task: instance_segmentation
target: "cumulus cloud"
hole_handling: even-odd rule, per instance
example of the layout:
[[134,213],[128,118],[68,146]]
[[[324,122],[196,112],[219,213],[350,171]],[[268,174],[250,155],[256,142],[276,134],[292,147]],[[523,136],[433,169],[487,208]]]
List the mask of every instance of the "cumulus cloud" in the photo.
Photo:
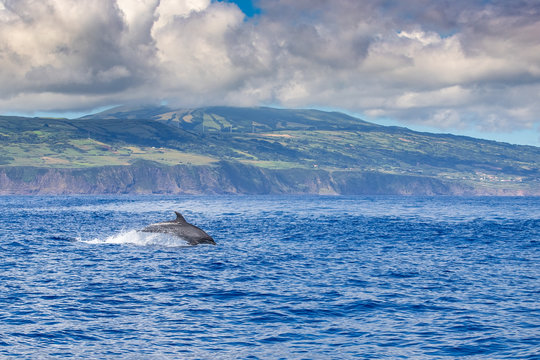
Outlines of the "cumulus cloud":
[[540,4],[539,0],[523,0],[518,2],[470,0],[441,1],[413,0],[394,2],[379,0],[260,0],[261,14],[248,19],[234,3],[208,0],[100,0],[88,1],[66,0],[0,0],[0,108],[6,111],[64,111],[118,104],[167,101],[170,105],[191,106],[219,104],[240,105],[278,105],[290,107],[331,107],[362,114],[371,119],[381,117],[447,129],[475,128],[484,131],[504,131],[535,128],[540,111]]

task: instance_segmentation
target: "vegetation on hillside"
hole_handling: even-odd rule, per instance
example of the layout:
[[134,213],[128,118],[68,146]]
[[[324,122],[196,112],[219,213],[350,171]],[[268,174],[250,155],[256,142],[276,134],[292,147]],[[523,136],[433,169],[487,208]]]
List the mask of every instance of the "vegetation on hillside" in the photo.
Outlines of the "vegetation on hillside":
[[80,168],[109,165],[128,165],[139,159],[150,160],[167,165],[185,164],[206,165],[224,160],[272,169],[317,169],[329,171],[358,171],[429,177],[467,182],[481,182],[501,186],[511,186],[540,181],[540,148],[514,145],[453,135],[422,133],[398,127],[387,127],[369,123],[341,113],[312,110],[290,110],[266,108],[240,108],[216,107],[176,110],[160,107],[134,109],[120,108],[77,119],[65,119],[0,117],[0,163],[4,166],[29,166],[59,168]]

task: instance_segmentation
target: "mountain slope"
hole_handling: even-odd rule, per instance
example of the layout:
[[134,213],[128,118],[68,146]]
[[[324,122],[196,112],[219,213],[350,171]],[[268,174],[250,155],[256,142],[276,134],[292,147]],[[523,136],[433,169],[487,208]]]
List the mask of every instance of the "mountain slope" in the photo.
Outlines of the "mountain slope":
[[[397,193],[407,193],[407,179],[416,178],[435,179],[465,189],[481,189],[477,193],[513,193],[540,194],[540,147],[520,146],[453,135],[422,133],[399,127],[387,127],[369,123],[341,113],[312,110],[288,110],[284,109],[212,107],[193,109],[172,109],[165,107],[143,108],[130,108],[122,107],[77,119],[56,119],[0,117],[0,164],[7,166],[29,166],[51,168],[86,168],[110,165],[125,166],[141,160],[152,160],[155,166],[222,166],[223,162],[276,171],[291,169],[323,171],[331,176],[340,173],[339,178],[352,184],[362,174],[376,174],[403,177],[403,190]],[[345,192],[342,188],[332,185],[332,191]],[[371,181],[385,182],[373,176]],[[268,178],[259,181],[279,181]]]

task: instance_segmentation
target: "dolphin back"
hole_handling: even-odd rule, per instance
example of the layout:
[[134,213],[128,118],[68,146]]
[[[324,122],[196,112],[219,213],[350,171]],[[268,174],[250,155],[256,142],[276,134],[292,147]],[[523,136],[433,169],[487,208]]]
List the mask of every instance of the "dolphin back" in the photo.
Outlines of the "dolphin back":
[[204,243],[209,244],[216,244],[213,238],[200,228],[187,222],[183,216],[178,212],[175,211],[176,216],[175,220],[160,223],[152,224],[141,230],[142,232],[159,233],[164,233],[174,235],[187,241],[191,245],[195,245]]

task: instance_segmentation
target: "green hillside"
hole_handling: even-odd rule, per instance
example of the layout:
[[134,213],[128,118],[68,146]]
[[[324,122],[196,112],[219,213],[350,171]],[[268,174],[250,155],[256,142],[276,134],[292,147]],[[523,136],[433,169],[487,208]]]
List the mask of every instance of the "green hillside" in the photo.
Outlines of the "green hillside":
[[166,165],[211,165],[222,161],[237,162],[265,169],[313,169],[330,171],[371,172],[387,174],[427,177],[497,187],[537,187],[540,180],[540,148],[514,145],[459,136],[415,132],[405,128],[379,126],[341,113],[312,110],[291,110],[267,108],[246,108],[212,107],[194,109],[144,108],[128,108],[122,107],[77,119],[65,119],[0,117],[0,164],[4,166],[28,166],[54,168],[83,168],[110,165],[129,165],[138,160],[149,160]]

